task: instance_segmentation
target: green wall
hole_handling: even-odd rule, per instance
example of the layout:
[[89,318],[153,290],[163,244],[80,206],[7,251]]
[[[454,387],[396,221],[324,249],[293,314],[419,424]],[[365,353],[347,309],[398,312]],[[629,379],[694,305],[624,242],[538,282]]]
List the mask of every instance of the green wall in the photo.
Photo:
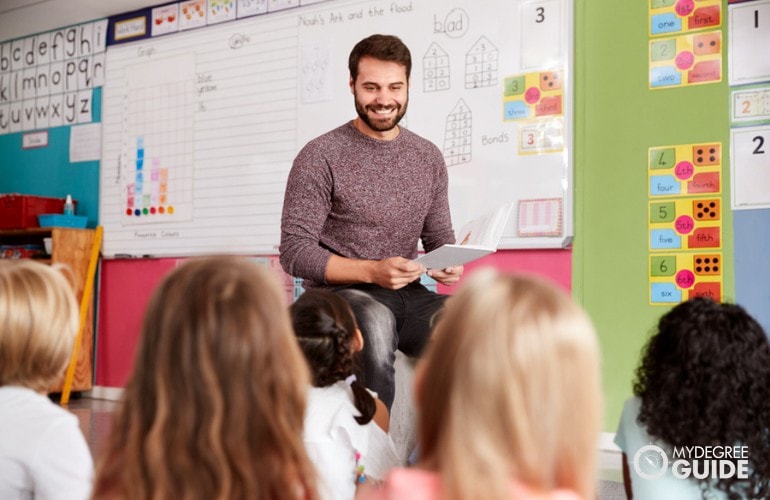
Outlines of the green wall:
[[729,210],[729,97],[727,81],[725,26],[727,4],[723,1],[723,83],[648,91],[648,3],[644,1],[576,0],[575,57],[576,104],[575,141],[575,233],[573,259],[573,293],[595,322],[601,342],[603,364],[602,371],[606,402],[604,430],[614,433],[624,400],[632,394],[633,373],[638,363],[640,351],[659,318],[669,307],[649,305],[648,260],[648,195],[647,162],[648,148],[654,146],[722,142],[723,184],[722,188],[724,300],[734,299],[732,219]]

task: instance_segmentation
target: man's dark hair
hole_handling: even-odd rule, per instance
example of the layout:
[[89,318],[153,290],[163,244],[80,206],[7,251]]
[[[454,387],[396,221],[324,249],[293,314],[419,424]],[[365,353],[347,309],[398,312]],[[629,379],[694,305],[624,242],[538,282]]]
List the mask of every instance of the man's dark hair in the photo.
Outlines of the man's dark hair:
[[349,69],[351,77],[355,83],[358,73],[358,68],[361,58],[368,57],[383,61],[395,62],[405,67],[407,79],[409,79],[412,65],[410,52],[407,46],[398,37],[391,35],[374,34],[358,42],[351,51],[349,58]]

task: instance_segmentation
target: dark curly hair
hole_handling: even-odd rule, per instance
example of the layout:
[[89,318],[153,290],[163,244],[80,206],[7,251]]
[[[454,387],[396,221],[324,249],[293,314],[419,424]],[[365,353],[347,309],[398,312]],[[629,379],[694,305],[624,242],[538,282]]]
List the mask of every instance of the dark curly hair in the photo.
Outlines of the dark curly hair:
[[750,476],[747,480],[735,477],[712,480],[708,478],[700,480],[704,495],[710,485],[725,492],[730,499],[753,498],[767,498],[770,494],[770,441],[768,431],[770,424],[770,345],[763,329],[742,307],[734,304],[721,304],[705,298],[696,298],[678,305],[660,319],[657,333],[647,342],[634,386],[634,393],[642,400],[638,421],[645,426],[648,434],[672,446],[747,446]]
[[[330,291],[319,289],[305,291],[291,306],[290,311],[294,330],[301,349],[310,367],[314,387],[326,387],[355,374],[361,380],[361,375],[356,365],[353,353],[352,343],[358,327],[353,312],[344,298]],[[376,402],[360,380],[355,380],[350,386],[354,396],[354,403],[360,414],[355,420],[362,426],[371,421],[376,409]]]

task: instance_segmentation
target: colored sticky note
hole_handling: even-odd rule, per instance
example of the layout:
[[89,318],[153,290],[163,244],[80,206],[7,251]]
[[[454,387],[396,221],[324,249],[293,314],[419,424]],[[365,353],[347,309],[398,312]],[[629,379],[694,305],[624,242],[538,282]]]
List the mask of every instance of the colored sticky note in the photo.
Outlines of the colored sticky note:
[[716,193],[720,192],[720,187],[719,172],[710,172],[708,173],[696,174],[693,178],[693,180],[688,182],[688,193]]
[[721,6],[718,5],[696,8],[692,15],[688,19],[688,28],[692,30],[708,27],[716,27],[720,25]]
[[694,255],[692,265],[694,273],[699,276],[721,276],[721,254],[715,253],[717,254],[698,254]]
[[721,284],[718,282],[711,282],[707,283],[699,283],[694,286],[692,290],[689,291],[689,299],[697,297],[706,297],[716,301],[721,301]]
[[688,83],[696,83],[721,80],[721,60],[712,60],[710,61],[705,61],[695,64],[692,70],[688,71]]
[[663,66],[659,67],[651,68],[650,79],[650,83],[652,87],[658,87],[676,85],[681,84],[681,73],[673,66]]
[[[653,249],[676,249],[681,248],[681,237],[676,234],[674,230],[670,229],[655,229],[650,231],[650,247]],[[694,236],[690,236],[691,239]]]
[[651,303],[676,303],[681,302],[681,292],[673,283],[651,283]]
[[562,114],[562,99],[560,95],[549,97],[543,97],[535,107],[535,112],[536,116],[558,115]]
[[721,246],[720,237],[720,227],[706,227],[704,228],[700,228],[695,230],[692,235],[688,236],[688,244],[689,248],[718,248]]
[[658,175],[650,177],[650,196],[667,196],[680,194],[681,190],[681,185],[674,176],[668,175]]
[[676,204],[672,201],[659,203],[650,203],[650,223],[673,222],[676,215]]
[[651,16],[651,33],[653,35],[666,33],[677,32],[681,31],[682,27],[681,23],[681,19],[677,17],[674,13],[666,13]]
[[670,169],[676,160],[676,149],[671,147],[667,148],[651,149],[649,157],[649,169]]
[[528,106],[522,101],[513,101],[509,102],[506,102],[504,108],[504,117],[506,120],[526,118],[530,117],[530,110]]
[[667,40],[661,40],[652,42],[650,48],[650,53],[651,61],[665,61],[673,59],[676,54],[676,39],[669,39]]
[[676,257],[671,255],[666,255],[662,256],[652,256],[650,259],[650,276],[673,276],[677,270],[676,263]]
[[521,76],[511,77],[505,78],[504,83],[504,96],[512,96],[519,95],[523,93],[525,89],[525,75],[519,75]]
[[721,50],[721,32],[717,31],[715,32],[702,34],[693,36],[693,50],[696,55],[719,54]]

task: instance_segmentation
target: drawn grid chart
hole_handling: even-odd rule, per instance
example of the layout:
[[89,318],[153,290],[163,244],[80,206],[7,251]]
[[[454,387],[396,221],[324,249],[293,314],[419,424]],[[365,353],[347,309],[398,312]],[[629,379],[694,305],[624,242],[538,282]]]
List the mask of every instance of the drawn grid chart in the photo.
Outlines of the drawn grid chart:
[[111,256],[118,254],[171,256],[213,253],[275,253],[278,239],[283,190],[296,149],[298,52],[296,16],[277,14],[258,19],[245,19],[190,32],[113,47],[107,53],[107,71],[103,102],[104,114],[103,155],[101,183],[100,218],[105,228],[104,255]]
[[135,65],[127,68],[124,98],[124,127],[121,157],[125,162],[127,175],[123,179],[125,198],[125,224],[151,223],[166,219],[187,220],[192,219],[193,192],[194,102],[195,60],[193,55],[189,54],[184,56]]

